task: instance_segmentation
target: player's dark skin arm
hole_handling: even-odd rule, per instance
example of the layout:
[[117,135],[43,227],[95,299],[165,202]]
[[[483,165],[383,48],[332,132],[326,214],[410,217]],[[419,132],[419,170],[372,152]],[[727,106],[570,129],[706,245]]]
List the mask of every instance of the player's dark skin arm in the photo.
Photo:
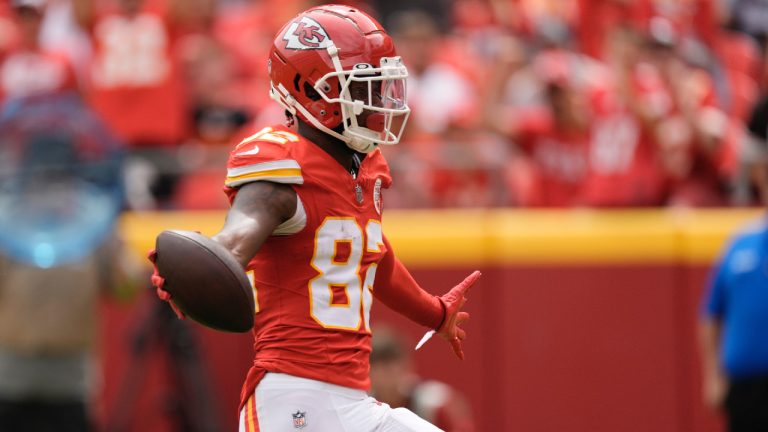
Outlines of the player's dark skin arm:
[[243,185],[239,190],[226,218],[225,224],[221,231],[211,238],[227,248],[244,268],[253,257],[264,242],[280,224],[294,216],[297,204],[296,192],[289,186],[265,181],[258,181]]
[[[278,225],[292,217],[295,212],[297,203],[296,193],[290,186],[264,181],[258,181],[244,185],[240,188],[229,212],[222,230],[212,238],[227,248],[244,268]],[[341,164],[348,172],[353,165],[353,151],[342,142],[298,120],[299,133],[312,141]],[[359,154],[361,160],[366,154]],[[365,119],[359,116],[360,122]]]

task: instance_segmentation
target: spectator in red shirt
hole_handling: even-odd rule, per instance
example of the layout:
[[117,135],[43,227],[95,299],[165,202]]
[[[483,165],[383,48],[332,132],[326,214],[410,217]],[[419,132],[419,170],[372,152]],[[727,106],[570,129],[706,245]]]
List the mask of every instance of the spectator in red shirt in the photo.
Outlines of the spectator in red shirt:
[[132,147],[172,146],[178,144],[186,132],[184,94],[180,72],[173,55],[174,35],[168,15],[148,7],[143,0],[117,0],[102,8],[97,8],[93,0],[74,0],[76,17],[81,26],[89,32],[94,46],[94,56],[91,67],[88,91],[93,105],[117,134]]
[[651,70],[648,78],[656,92],[656,106],[646,120],[656,142],[660,161],[670,188],[666,203],[670,205],[701,206],[722,205],[725,201],[725,184],[730,174],[722,162],[727,159],[730,150],[724,137],[729,122],[726,114],[717,106],[713,82],[708,73],[688,63],[685,53],[681,51],[682,36],[672,22],[663,17],[654,17],[650,22],[644,46],[645,58]]
[[45,0],[14,0],[12,4],[13,19],[17,35],[17,41],[0,63],[0,101],[4,100],[57,92],[77,90],[77,81],[72,67],[66,56],[60,53],[44,49],[40,45],[40,32],[45,10]]
[[609,47],[608,74],[590,95],[590,104],[593,114],[588,155],[588,171],[581,199],[586,206],[605,207],[658,206],[664,204],[667,194],[665,174],[658,153],[658,147],[654,133],[655,122],[662,115],[667,96],[661,91],[653,68],[642,62],[642,37],[632,29],[624,27],[615,30],[606,37]]
[[[499,82],[502,87],[513,85],[519,86],[520,75],[536,76],[536,80],[525,85],[535,86],[539,95],[534,97],[534,103],[518,105],[513,101],[502,99],[487,109],[487,122],[491,128],[511,139],[524,157],[509,163],[508,180],[510,200],[518,205],[542,207],[566,207],[576,205],[586,173],[587,144],[589,139],[589,115],[586,104],[585,82],[579,80],[592,65],[583,56],[563,50],[544,51],[535,58],[531,67],[518,71],[507,79]],[[509,93],[503,88],[489,93],[499,96]],[[521,178],[521,165],[525,167],[526,178]]]
[[468,50],[457,49],[460,45],[451,42],[451,38],[442,33],[435,18],[422,10],[406,10],[392,15],[389,20],[392,36],[409,71],[408,84],[409,104],[412,108],[405,137],[410,145],[397,147],[389,155],[393,171],[408,171],[399,178],[407,180],[394,185],[395,197],[390,203],[394,206],[456,206],[477,205],[488,202],[488,180],[480,168],[482,155],[471,144],[486,139],[477,133],[477,114],[479,110],[479,84],[469,77],[466,69],[476,68],[477,61]]
[[136,210],[169,206],[179,175],[179,169],[174,149],[188,133],[188,110],[184,82],[174,54],[176,38],[181,30],[174,19],[182,15],[177,11],[186,4],[180,0],[170,0],[165,9],[143,0],[114,0],[96,5],[94,0],[73,0],[75,16],[80,25],[89,33],[94,46],[94,53],[87,90],[92,105],[119,137],[125,141],[130,153],[126,165],[126,185],[128,205]]

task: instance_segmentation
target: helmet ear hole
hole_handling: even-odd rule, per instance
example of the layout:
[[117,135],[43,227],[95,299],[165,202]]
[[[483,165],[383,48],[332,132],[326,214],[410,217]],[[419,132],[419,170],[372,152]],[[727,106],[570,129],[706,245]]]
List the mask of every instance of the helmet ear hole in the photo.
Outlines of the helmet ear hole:
[[335,127],[338,122],[338,111],[328,109],[328,105],[323,101],[318,101],[310,104],[308,107],[309,112],[314,116],[322,123],[327,127],[331,128]]
[[297,73],[295,76],[293,81],[294,87],[297,92],[299,92],[301,91],[300,82],[301,78],[300,74]]
[[331,104],[327,103],[320,93],[307,81],[304,81],[303,86],[303,92],[311,102],[306,107],[310,113],[326,127],[333,128],[340,124],[341,120],[338,108],[333,110],[333,106],[339,104]]
[[305,81],[304,84],[303,88],[304,92],[310,100],[317,101],[321,100],[322,98],[320,94],[308,83],[310,82]]

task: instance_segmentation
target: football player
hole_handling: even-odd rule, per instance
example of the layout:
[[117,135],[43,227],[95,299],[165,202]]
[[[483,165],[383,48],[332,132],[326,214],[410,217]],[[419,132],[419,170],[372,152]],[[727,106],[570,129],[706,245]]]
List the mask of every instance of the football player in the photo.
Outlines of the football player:
[[314,431],[433,431],[440,430],[404,408],[393,409],[369,397],[370,313],[373,297],[448,340],[458,358],[464,358],[461,343],[466,334],[459,326],[469,318],[462,310],[467,289],[481,276],[477,271],[440,298],[426,293],[414,280],[395,255],[382,227],[383,192],[393,181],[379,146],[397,144],[410,111],[404,94],[407,70],[395,53],[394,44],[379,23],[366,14],[349,6],[328,5],[311,8],[292,19],[277,33],[268,61],[272,97],[286,109],[292,127],[268,126],[241,142],[231,153],[225,187],[232,205],[223,228],[213,239],[227,248],[245,269],[252,282],[255,296],[255,361],[248,374],[241,394],[240,431],[291,431],[301,428]]

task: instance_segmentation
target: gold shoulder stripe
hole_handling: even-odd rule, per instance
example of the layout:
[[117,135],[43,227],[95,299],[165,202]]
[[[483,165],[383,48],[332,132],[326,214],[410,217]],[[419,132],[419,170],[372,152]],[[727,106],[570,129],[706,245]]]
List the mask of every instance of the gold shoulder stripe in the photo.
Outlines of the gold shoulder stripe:
[[303,184],[303,179],[300,168],[286,168],[282,169],[265,170],[227,177],[225,183],[228,187],[237,186],[252,181],[256,181],[260,180],[265,181],[274,181],[280,183]]

